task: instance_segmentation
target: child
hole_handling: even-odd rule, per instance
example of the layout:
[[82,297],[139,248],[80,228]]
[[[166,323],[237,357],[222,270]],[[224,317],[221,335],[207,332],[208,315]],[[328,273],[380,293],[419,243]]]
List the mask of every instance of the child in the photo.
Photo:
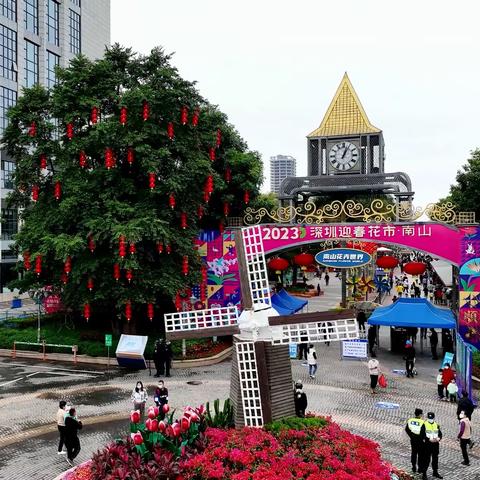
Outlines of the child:
[[437,377],[437,388],[439,399],[443,400],[444,395],[443,376],[443,369],[440,368]]
[[456,404],[457,398],[458,387],[455,380],[456,379],[452,379],[450,383],[448,384],[447,389],[448,394],[450,401],[451,402],[455,402]]
[[156,404],[160,409],[160,417],[162,421],[165,417],[165,414],[163,410],[163,405],[168,404],[168,389],[164,386],[164,382],[161,380],[159,380],[158,385],[155,391],[154,396],[154,400]]

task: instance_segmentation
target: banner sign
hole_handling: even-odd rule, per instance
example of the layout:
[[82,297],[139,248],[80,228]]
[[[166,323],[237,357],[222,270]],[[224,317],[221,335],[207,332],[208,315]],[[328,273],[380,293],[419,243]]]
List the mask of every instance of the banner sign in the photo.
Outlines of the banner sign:
[[44,305],[45,313],[47,314],[51,314],[56,313],[62,310],[63,306],[59,295],[52,294],[44,298]]
[[295,343],[290,343],[289,346],[289,353],[290,359],[296,359],[298,354],[297,351],[297,344]]
[[327,267],[336,268],[353,268],[363,266],[369,263],[372,258],[370,254],[366,252],[350,248],[337,248],[333,249],[328,249],[316,254],[315,259],[318,263]]
[[448,352],[446,352],[442,363],[442,368],[446,367],[447,362],[453,369],[453,365],[454,353]]
[[368,345],[368,341],[365,339],[357,339],[353,340],[346,340],[342,341],[342,357],[351,358],[360,358],[364,359],[368,357],[367,351]]

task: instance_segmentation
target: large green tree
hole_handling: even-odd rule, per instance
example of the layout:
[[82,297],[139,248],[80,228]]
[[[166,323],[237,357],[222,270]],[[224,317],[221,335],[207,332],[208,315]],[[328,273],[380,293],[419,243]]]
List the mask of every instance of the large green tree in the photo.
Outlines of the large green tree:
[[[117,45],[106,51],[104,58],[93,62],[84,57],[74,58],[69,68],[57,70],[58,83],[50,92],[39,86],[24,90],[23,95],[9,113],[9,124],[3,138],[7,151],[17,162],[14,180],[16,188],[9,203],[21,211],[21,228],[16,238],[15,249],[28,260],[18,264],[24,277],[16,283],[23,291],[48,286],[61,295],[64,305],[78,314],[86,304],[90,305],[92,318],[124,322],[127,302],[131,302],[133,320],[147,317],[147,303],[154,303],[159,318],[159,306],[187,286],[200,281],[199,260],[193,243],[201,228],[218,228],[225,220],[225,215],[242,215],[246,202],[257,197],[262,177],[262,165],[258,153],[250,151],[222,112],[202,97],[191,82],[182,79],[161,49],[154,49],[149,56],[139,56]],[[119,242],[124,238],[127,252],[124,257],[119,255]],[[120,268],[122,278],[114,279],[115,268]],[[36,272],[37,258],[41,260],[41,272]],[[188,274],[183,266],[188,259]],[[131,243],[136,252],[129,253]]]
[[470,157],[467,162],[461,169],[457,171],[456,180],[456,184],[451,185],[449,195],[445,198],[438,200],[440,204],[447,202],[453,203],[458,211],[475,212],[477,221],[480,219],[480,149],[476,149],[471,152]]

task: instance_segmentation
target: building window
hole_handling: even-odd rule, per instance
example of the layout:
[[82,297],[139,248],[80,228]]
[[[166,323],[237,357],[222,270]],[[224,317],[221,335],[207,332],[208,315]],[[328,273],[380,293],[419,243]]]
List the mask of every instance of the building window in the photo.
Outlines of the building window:
[[69,39],[70,47],[70,52],[77,55],[81,53],[81,19],[80,15],[72,10],[70,10],[70,41]]
[[15,105],[17,100],[17,92],[13,90],[9,89],[5,87],[0,87],[0,135],[3,135],[4,130],[8,124],[7,112],[9,108]]
[[27,88],[39,83],[38,57],[39,53],[39,46],[26,40],[25,47],[25,85]]
[[47,0],[47,34],[48,42],[57,46],[59,46],[59,4],[54,0]]
[[5,17],[11,20],[16,22],[17,19],[16,14],[16,8],[17,4],[16,0],[0,0],[0,13]]
[[15,31],[0,24],[0,75],[5,78],[12,80],[17,81],[17,35]]
[[1,160],[1,172],[2,188],[7,189],[14,189],[13,178],[13,174],[15,170],[15,162],[10,161],[6,160]]
[[3,240],[11,240],[16,233],[18,233],[18,226],[17,209],[1,209],[2,216],[1,217],[2,226],[1,231],[2,231],[1,238]]
[[76,6],[80,8],[81,6],[81,0],[71,0],[71,3]]
[[49,51],[46,51],[46,80],[47,88],[52,88],[57,82],[56,76],[55,67],[59,66],[60,62],[60,56],[56,55]]
[[35,34],[39,34],[38,21],[38,0],[25,0],[25,7],[24,11],[25,17],[25,29],[30,32]]

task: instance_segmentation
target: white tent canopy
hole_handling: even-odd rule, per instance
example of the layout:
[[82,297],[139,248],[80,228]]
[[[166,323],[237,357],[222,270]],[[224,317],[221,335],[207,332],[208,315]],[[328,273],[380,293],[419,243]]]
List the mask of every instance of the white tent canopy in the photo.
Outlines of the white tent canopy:
[[432,260],[431,264],[433,268],[443,282],[445,286],[450,287],[453,285],[452,272],[452,265],[446,261],[440,260]]

